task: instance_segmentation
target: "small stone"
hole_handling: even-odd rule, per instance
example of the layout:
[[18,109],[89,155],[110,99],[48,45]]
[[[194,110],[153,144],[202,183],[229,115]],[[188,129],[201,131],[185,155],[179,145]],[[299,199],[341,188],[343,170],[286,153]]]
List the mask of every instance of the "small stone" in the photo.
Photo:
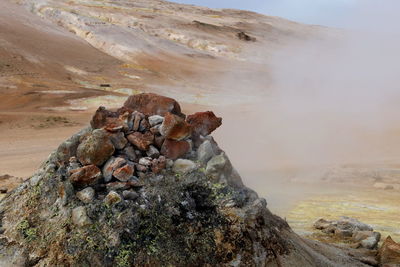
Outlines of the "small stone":
[[107,160],[111,157],[115,150],[114,146],[112,144],[108,135],[104,130],[99,129],[93,131],[92,134],[86,137],[77,148],[77,157],[83,165],[88,165],[92,164],[95,165],[100,166]]
[[78,199],[82,201],[82,202],[87,204],[92,202],[94,198],[95,194],[95,192],[93,188],[92,187],[88,187],[78,192],[77,193],[76,195]]
[[142,132],[150,130],[150,126],[149,122],[145,119],[142,119],[140,123],[139,130],[140,131]]
[[155,147],[154,146],[150,145],[148,150],[146,152],[147,156],[153,158],[155,158],[159,157],[160,154],[159,150]]
[[328,221],[322,218],[318,219],[314,224],[314,228],[320,230],[326,229],[327,228],[331,225],[332,221]]
[[165,137],[161,136],[155,136],[155,138],[154,142],[157,148],[161,149],[163,144],[165,140]]
[[195,170],[197,166],[196,165],[193,161],[185,159],[177,159],[174,163],[173,167],[172,168],[175,173],[187,173],[192,171]]
[[151,132],[147,132],[143,134],[139,132],[135,132],[127,136],[130,143],[131,143],[136,146],[139,150],[143,151],[147,151],[150,145],[153,144],[154,138],[154,136]]
[[136,164],[135,167],[136,165],[136,170],[139,172],[147,172],[148,168],[147,166],[140,164]]
[[72,222],[76,225],[80,227],[88,226],[88,225],[92,224],[91,220],[90,219],[87,215],[85,207],[81,206],[79,207],[77,207],[72,210]]
[[140,127],[140,123],[141,121],[144,117],[144,115],[143,114],[138,112],[134,112],[132,115],[133,119],[133,125],[132,130],[134,131],[138,131]]
[[148,118],[150,126],[153,127],[160,124],[164,121],[164,118],[161,116],[157,115],[153,115]]
[[93,165],[89,165],[81,168],[73,171],[73,172],[69,178],[70,182],[74,185],[80,186],[84,186],[94,184],[96,184],[98,181],[102,176],[102,174],[100,170],[97,166]]
[[150,127],[150,132],[151,132],[156,135],[156,134],[160,134],[160,131],[161,125],[157,125],[155,126],[151,128]]
[[199,147],[197,151],[197,157],[199,161],[203,163],[207,163],[214,155],[213,147],[210,141],[209,140],[205,140]]
[[137,156],[133,147],[129,145],[130,146],[125,147],[122,152],[122,154],[126,156],[130,161],[136,161],[137,157]]
[[160,131],[161,135],[162,135],[168,139],[179,141],[183,140],[191,135],[192,131],[190,124],[187,123],[183,118],[173,114],[169,113],[167,113],[164,118],[164,120],[160,128]]
[[119,157],[115,158],[116,157],[111,157],[106,163],[103,168],[103,172],[104,180],[105,182],[109,182],[113,179],[112,178],[114,171],[126,164],[126,160],[123,158]]
[[123,132],[119,132],[110,135],[110,139],[112,143],[116,149],[121,150],[125,147],[128,142],[128,141],[125,137],[124,133]]
[[224,169],[228,162],[226,157],[224,153],[220,153],[222,154],[215,156],[208,161],[206,168],[206,175],[214,174],[216,173],[223,172]]
[[167,139],[164,142],[161,149],[161,154],[167,157],[167,158],[174,159],[174,160],[183,156],[190,151],[190,144],[186,141],[176,141]]
[[360,242],[361,246],[364,248],[369,249],[373,249],[377,248],[379,242],[381,238],[381,234],[378,232],[373,232],[370,236]]
[[6,194],[8,192],[8,188],[4,187],[0,187],[0,194]]
[[119,180],[120,181],[125,182],[127,181],[133,176],[134,172],[134,167],[128,164],[114,171],[113,176]]
[[152,162],[152,158],[148,157],[144,157],[139,160],[139,164],[145,166],[150,166]]
[[216,117],[214,113],[210,111],[206,111],[208,112],[199,112],[194,114],[187,117],[186,121],[192,126],[194,134],[199,135],[205,136],[209,135],[216,129],[222,125],[222,118],[218,117]]
[[129,200],[136,200],[139,196],[139,194],[133,191],[129,191],[125,190],[122,194],[124,199]]
[[123,200],[120,195],[116,192],[114,191],[110,191],[107,195],[104,200],[107,205],[110,206],[118,203],[122,201]]

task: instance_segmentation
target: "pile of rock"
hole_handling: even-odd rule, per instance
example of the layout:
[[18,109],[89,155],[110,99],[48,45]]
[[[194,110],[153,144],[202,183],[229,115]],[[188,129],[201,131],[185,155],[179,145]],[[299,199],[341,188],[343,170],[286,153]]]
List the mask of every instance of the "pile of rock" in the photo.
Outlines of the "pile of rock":
[[165,169],[172,169],[175,173],[184,174],[203,166],[206,174],[217,181],[224,178],[220,175],[230,164],[224,153],[220,150],[210,134],[221,125],[222,119],[215,116],[213,112],[200,112],[186,117],[181,111],[179,104],[173,99],[153,94],[140,94],[129,97],[123,107],[114,112],[100,106],[91,120],[91,128],[84,134],[80,138],[78,146],[64,147],[59,148],[60,162],[66,171],[65,175],[77,191],[76,195],[82,202],[89,203],[96,196],[109,204],[126,199],[134,200],[139,195],[134,191],[143,186],[145,178],[152,175],[161,175]]
[[362,247],[368,249],[376,249],[379,242],[381,238],[381,234],[379,232],[375,232],[371,226],[361,222],[353,218],[346,217],[342,217],[338,220],[331,221],[327,220],[321,218],[314,223],[314,227],[319,230],[326,234],[333,235],[338,238],[349,242],[354,243],[354,247]]

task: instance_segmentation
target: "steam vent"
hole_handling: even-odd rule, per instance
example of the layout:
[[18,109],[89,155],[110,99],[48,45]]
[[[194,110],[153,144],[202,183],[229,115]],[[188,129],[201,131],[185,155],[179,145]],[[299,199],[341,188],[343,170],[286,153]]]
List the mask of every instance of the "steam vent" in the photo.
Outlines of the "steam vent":
[[176,100],[153,94],[142,94],[129,97],[124,106],[113,112],[101,106],[94,115],[89,126],[61,144],[35,175],[5,197],[0,203],[0,266],[339,266],[365,266],[359,262],[325,245],[303,240],[291,231],[285,221],[270,213],[265,200],[258,197],[256,193],[243,185],[241,178],[232,166],[227,156],[218,146],[210,134],[222,124],[222,120],[209,111],[185,116]]

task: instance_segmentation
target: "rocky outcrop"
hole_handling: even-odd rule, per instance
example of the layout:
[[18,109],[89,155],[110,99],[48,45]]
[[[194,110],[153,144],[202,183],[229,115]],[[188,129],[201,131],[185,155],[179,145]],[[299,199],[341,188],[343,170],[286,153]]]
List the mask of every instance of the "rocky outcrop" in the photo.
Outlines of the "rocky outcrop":
[[[152,133],[149,127],[162,124],[165,118],[149,119],[150,114],[142,113],[133,107],[115,112],[99,109],[103,117],[99,119],[99,111],[94,115],[92,126],[71,137],[45,162],[37,173],[5,197],[0,203],[0,266],[231,266],[338,266],[365,266],[359,261],[351,258],[339,249],[331,247],[318,248],[315,244],[307,243],[291,231],[287,223],[269,211],[265,199],[259,198],[254,191],[244,186],[239,175],[234,169],[227,156],[209,136],[197,136],[200,146],[193,145],[192,135],[178,141],[167,138],[162,145],[160,153],[149,153],[149,147],[134,142],[126,143],[125,147],[113,145],[109,139],[117,132],[124,139],[135,133],[160,137],[162,133]],[[124,117],[122,127],[113,127],[116,118]],[[175,148],[175,144],[185,144],[183,149]],[[152,150],[159,149],[160,144],[153,144]],[[152,103],[152,95],[143,97]],[[201,125],[200,120],[196,119],[195,127]],[[157,116],[163,117],[166,113],[160,112]],[[194,127],[188,120],[188,127]],[[140,106],[148,106],[143,101]]]

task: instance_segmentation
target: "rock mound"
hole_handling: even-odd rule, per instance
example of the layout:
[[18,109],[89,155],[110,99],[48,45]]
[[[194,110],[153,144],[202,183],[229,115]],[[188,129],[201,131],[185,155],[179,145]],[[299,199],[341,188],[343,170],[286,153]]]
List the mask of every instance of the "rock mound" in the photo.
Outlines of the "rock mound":
[[259,198],[255,192],[245,187],[226,155],[210,135],[221,123],[221,118],[217,118],[212,112],[197,113],[187,117],[181,112],[177,101],[153,94],[145,94],[130,97],[125,106],[114,112],[101,107],[95,112],[90,126],[65,141],[49,158],[35,175],[5,197],[0,204],[0,266],[219,266],[337,266],[365,266],[358,261],[350,259],[343,251],[330,247],[320,247],[309,240],[308,244],[292,232],[286,222],[268,211],[265,199]]

